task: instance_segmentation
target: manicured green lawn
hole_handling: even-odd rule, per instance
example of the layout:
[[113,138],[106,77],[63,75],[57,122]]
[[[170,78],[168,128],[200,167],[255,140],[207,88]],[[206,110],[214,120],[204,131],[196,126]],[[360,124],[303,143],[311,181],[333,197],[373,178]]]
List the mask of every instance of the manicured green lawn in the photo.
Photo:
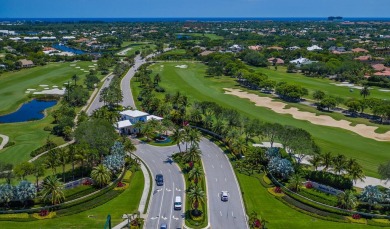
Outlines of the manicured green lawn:
[[[262,68],[254,68],[259,72],[267,74],[269,78],[277,82],[286,81],[284,82],[295,83],[301,85],[309,90],[309,98],[313,99],[311,94],[316,90],[321,90],[330,95],[346,99],[353,98],[360,99],[364,98],[360,95],[360,89],[354,89],[350,93],[349,87],[341,86],[337,86],[332,83],[340,84],[340,82],[333,81],[328,79],[324,79],[305,76],[299,73],[286,73],[286,67],[278,67],[277,72],[271,66],[270,69]],[[373,87],[370,91],[370,96],[368,97],[373,97],[381,99],[390,99],[390,92],[379,91],[377,87]]]
[[155,50],[157,46],[155,44],[147,43],[148,42],[124,42],[124,44],[126,43],[126,45],[125,47],[122,43],[122,47],[124,47],[124,49],[131,48],[131,49],[127,51],[125,55],[127,56],[135,54],[136,51],[138,51],[142,52],[143,49],[150,49]]
[[11,141],[15,142],[15,145],[6,148],[0,151],[0,161],[7,163],[17,164],[27,160],[31,159],[30,152],[40,147],[45,144],[47,138],[50,134],[50,139],[59,145],[65,142],[62,138],[51,135],[49,131],[44,131],[44,127],[49,126],[54,126],[51,124],[54,120],[53,116],[48,116],[41,120],[25,122],[5,124],[0,124],[0,133],[9,136],[10,140]]
[[[315,125],[305,121],[297,120],[288,115],[280,115],[268,109],[256,106],[247,100],[238,98],[238,97],[224,94],[223,88],[240,88],[234,80],[228,77],[210,78],[205,77],[206,66],[199,63],[182,62],[170,63],[166,62],[160,63],[150,66],[153,71],[152,75],[160,73],[162,81],[160,85],[165,88],[167,92],[173,92],[180,91],[188,96],[190,100],[209,101],[214,101],[225,107],[235,108],[243,114],[251,118],[258,118],[264,121],[271,122],[278,122],[285,125],[290,125],[307,130],[311,133],[324,152],[340,153],[350,157],[356,158],[363,167],[367,175],[378,177],[377,168],[379,164],[390,159],[390,157],[387,152],[390,148],[390,142],[381,142],[365,138],[346,130]],[[137,95],[139,91],[137,87],[136,83],[132,83],[133,94]],[[175,65],[188,64],[188,69],[175,68]]]
[[171,50],[167,52],[164,53],[166,54],[185,54],[186,52],[186,50],[184,49],[174,49],[172,50]]
[[122,216],[125,213],[132,213],[137,210],[142,194],[144,183],[144,178],[142,172],[138,170],[134,175],[129,187],[124,192],[114,199],[98,207],[78,214],[51,219],[29,222],[10,222],[2,221],[0,222],[1,228],[15,228],[19,229],[28,228],[103,228],[108,214],[110,214],[112,218],[112,227],[123,221]]
[[248,176],[243,174],[237,173],[237,177],[239,181],[243,195],[244,201],[246,206],[247,214],[249,214],[254,211],[258,213],[258,215],[268,221],[267,228],[273,229],[282,228],[280,229],[289,228],[307,228],[326,229],[330,228],[335,229],[354,229],[365,228],[369,229],[378,227],[356,224],[335,222],[324,220],[314,217],[305,214],[291,208],[275,198],[275,197],[268,192],[255,177]]
[[205,33],[206,34],[198,33],[181,33],[176,35],[191,36],[196,37],[200,37],[204,36],[210,38],[212,40],[224,39],[222,38],[224,37],[215,34]]
[[[65,63],[51,63],[44,66],[40,66],[28,69],[24,69],[19,71],[3,73],[0,77],[0,114],[5,114],[16,110],[23,103],[29,100],[28,94],[26,92],[27,89],[35,89],[39,91],[43,90],[47,86],[38,86],[41,85],[48,85],[47,88],[52,89],[54,85],[62,88],[66,82],[70,81],[72,76],[76,73],[80,78],[80,83],[82,83],[86,74],[84,71],[89,71],[89,66],[94,66],[92,62],[83,62],[71,63],[67,62]],[[69,66],[74,64],[76,66]]]

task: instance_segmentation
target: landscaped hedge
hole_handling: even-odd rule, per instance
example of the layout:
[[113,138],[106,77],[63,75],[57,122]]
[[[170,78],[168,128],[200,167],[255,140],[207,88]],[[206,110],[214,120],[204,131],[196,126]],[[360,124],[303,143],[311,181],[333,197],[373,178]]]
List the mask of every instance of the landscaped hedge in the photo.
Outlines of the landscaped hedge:
[[353,184],[352,180],[346,178],[340,175],[322,171],[307,171],[305,175],[305,178],[322,184],[330,186],[334,188],[344,190],[351,189],[353,188]]
[[327,194],[323,193],[321,193],[318,191],[311,189],[306,189],[304,188],[299,191],[299,194],[308,198],[315,201],[328,205],[333,206],[337,206],[337,197],[335,196],[327,196]]
[[30,155],[32,157],[34,157],[44,152],[54,148],[57,147],[57,143],[56,145],[55,143],[50,141],[51,142],[49,142],[43,146],[40,147],[31,152]]

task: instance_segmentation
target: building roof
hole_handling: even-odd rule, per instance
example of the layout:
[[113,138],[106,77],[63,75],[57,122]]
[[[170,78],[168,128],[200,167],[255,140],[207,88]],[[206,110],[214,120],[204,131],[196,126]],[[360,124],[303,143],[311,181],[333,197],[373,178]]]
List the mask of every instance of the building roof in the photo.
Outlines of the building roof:
[[368,53],[369,51],[365,49],[361,48],[354,48],[356,49],[352,49],[352,52],[356,53],[363,52]]
[[134,125],[128,120],[125,120],[117,122],[117,128],[119,129],[131,126]]
[[122,115],[124,115],[135,118],[136,117],[148,116],[149,115],[148,113],[137,110],[126,110],[119,113]]
[[202,56],[206,56],[214,52],[215,51],[204,51],[199,54]]
[[360,56],[353,59],[361,61],[366,61],[371,60],[372,57],[369,55],[365,55],[367,56]]
[[283,50],[283,48],[278,46],[271,46],[266,49],[273,50],[279,50],[277,51],[282,50]]
[[29,65],[33,65],[34,64],[33,61],[25,59],[20,59],[22,60],[18,60],[21,62],[22,66]]
[[278,64],[284,64],[284,60],[283,60],[279,58],[270,58],[269,57],[268,62]]
[[249,49],[256,51],[262,50],[263,47],[259,45],[254,45],[256,46],[248,46]]
[[308,52],[309,51],[322,50],[322,48],[316,45],[312,45],[314,46],[307,47]]
[[154,119],[155,120],[159,121],[163,119],[162,117],[157,116],[153,115],[149,115],[148,117],[147,115],[147,121]]

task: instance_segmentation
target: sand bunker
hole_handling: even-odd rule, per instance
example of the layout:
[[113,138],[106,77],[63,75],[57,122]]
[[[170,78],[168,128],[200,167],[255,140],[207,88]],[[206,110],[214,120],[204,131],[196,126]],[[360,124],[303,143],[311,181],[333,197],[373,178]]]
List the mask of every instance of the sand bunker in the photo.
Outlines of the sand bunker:
[[186,65],[178,65],[174,67],[185,69],[189,67]]
[[336,120],[331,117],[326,115],[322,115],[316,116],[316,114],[311,112],[299,111],[297,108],[293,107],[286,109],[284,109],[287,104],[281,102],[275,101],[271,98],[265,97],[261,97],[255,94],[248,93],[241,90],[237,89],[224,88],[226,94],[234,95],[243,98],[248,99],[252,102],[254,102],[256,106],[266,107],[277,113],[282,114],[290,114],[294,118],[300,120],[305,120],[317,125],[341,128],[344,129],[349,130],[361,136],[379,141],[390,141],[390,131],[382,134],[376,133],[374,131],[378,128],[374,126],[368,126],[364,124],[358,124],[355,126],[350,126],[351,122],[344,120]]
[[40,94],[55,95],[64,95],[65,93],[65,89],[61,89],[63,90],[57,88],[53,88],[55,89],[44,90],[40,92],[35,92],[32,94]]
[[35,91],[37,89],[27,89],[27,91]]
[[388,89],[379,89],[379,91],[384,92],[390,92],[390,90]]
[[38,85],[41,87],[47,87],[49,85]]

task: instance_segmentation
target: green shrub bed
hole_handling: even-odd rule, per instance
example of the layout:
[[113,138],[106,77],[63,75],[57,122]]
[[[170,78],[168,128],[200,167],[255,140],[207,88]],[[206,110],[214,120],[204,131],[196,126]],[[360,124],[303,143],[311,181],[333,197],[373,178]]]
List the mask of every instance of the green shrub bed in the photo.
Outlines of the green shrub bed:
[[329,194],[323,193],[314,189],[310,189],[302,188],[299,192],[299,194],[308,198],[314,201],[322,203],[328,205],[333,206],[337,206],[337,197]]

